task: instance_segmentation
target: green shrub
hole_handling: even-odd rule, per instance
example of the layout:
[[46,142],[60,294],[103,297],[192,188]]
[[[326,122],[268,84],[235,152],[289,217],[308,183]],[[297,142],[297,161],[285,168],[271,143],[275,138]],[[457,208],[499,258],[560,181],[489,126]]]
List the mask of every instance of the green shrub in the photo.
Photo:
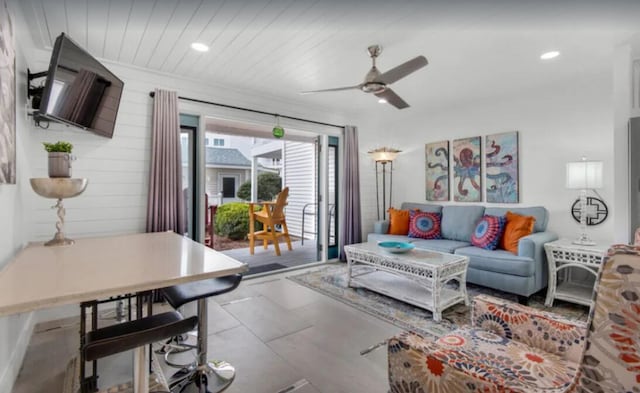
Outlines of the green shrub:
[[[249,232],[249,205],[241,202],[232,202],[221,205],[217,208],[215,222],[215,234],[234,240],[244,240]],[[256,221],[256,230],[262,229],[260,223]],[[262,207],[256,206],[256,211]]]
[[250,180],[241,184],[236,194],[237,198],[247,201],[251,200],[251,182]]
[[[258,200],[265,201],[273,200],[277,194],[282,190],[282,179],[278,174],[269,172],[263,172],[258,175]],[[243,200],[251,200],[251,181],[247,181],[241,185],[237,193],[237,197]]]
[[43,142],[44,147],[47,152],[56,152],[71,153],[73,148],[73,146],[70,142],[59,141],[55,143],[51,143]]

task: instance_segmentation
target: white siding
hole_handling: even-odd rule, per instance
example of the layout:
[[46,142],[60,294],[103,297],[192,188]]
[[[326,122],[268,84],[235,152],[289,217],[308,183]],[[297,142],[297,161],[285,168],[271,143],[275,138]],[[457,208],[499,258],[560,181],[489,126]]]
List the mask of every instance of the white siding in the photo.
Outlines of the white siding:
[[[317,159],[315,145],[311,143],[297,142],[290,142],[286,141],[284,149],[284,174],[283,185],[289,187],[289,191],[288,204],[286,208],[286,217],[289,230],[292,235],[301,236],[302,222],[302,211],[305,204],[310,203],[316,203],[317,187]],[[305,238],[314,238],[314,235],[306,235],[316,231],[316,216],[306,216],[305,221]],[[314,211],[310,206],[306,211]]]

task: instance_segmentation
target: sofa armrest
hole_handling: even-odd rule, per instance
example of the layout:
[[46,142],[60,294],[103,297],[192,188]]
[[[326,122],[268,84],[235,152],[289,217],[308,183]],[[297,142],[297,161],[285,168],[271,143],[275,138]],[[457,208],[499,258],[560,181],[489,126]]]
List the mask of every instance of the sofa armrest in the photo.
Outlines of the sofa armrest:
[[525,344],[557,355],[565,359],[576,363],[580,363],[585,344],[587,333],[587,324],[583,322],[570,320],[556,314],[546,312],[505,300],[485,295],[474,296],[472,307],[472,326],[491,331],[503,337],[515,340]]
[[[503,391],[500,386],[488,379],[481,369],[474,369],[473,367],[461,368],[454,367],[456,357],[452,350],[448,350],[446,354],[431,339],[427,339],[413,332],[404,332],[388,340],[388,367],[389,387],[391,392],[432,392],[449,391],[454,392],[471,391],[467,388],[473,385],[474,391],[488,392]],[[523,392],[527,391],[510,386],[509,392]],[[464,354],[460,354],[462,358],[466,358]]]
[[389,225],[389,221],[387,220],[382,220],[374,222],[374,233],[379,234],[386,234],[388,233]]
[[544,244],[558,239],[558,237],[555,233],[546,231],[548,232],[539,232],[520,238],[518,245],[518,256],[522,256],[531,258],[535,260],[545,260],[545,255]]

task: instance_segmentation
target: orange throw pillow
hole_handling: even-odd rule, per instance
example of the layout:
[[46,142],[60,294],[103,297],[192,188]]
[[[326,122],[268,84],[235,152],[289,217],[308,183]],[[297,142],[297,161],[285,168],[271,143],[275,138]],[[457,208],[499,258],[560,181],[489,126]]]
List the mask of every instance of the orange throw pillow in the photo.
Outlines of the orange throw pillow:
[[400,210],[392,208],[389,208],[389,221],[390,219],[389,229],[388,233],[394,235],[408,235],[409,230],[409,226],[410,216],[409,210]]
[[522,216],[508,211],[505,216],[506,218],[506,223],[504,233],[500,241],[500,248],[511,252],[517,254],[518,250],[518,243],[520,238],[526,236],[530,235],[533,231],[535,220],[534,216]]

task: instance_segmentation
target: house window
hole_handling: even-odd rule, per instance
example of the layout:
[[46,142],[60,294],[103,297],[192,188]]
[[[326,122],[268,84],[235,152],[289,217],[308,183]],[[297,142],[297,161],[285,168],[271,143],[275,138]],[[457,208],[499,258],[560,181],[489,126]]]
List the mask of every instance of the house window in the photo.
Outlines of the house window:
[[213,145],[216,146],[224,146],[224,139],[220,138],[214,138],[213,141]]
[[205,146],[210,146],[210,140],[209,138],[205,138]]
[[235,193],[236,189],[235,184],[235,178],[233,177],[223,177],[222,180],[222,187],[223,185],[222,193],[224,198],[235,198]]

